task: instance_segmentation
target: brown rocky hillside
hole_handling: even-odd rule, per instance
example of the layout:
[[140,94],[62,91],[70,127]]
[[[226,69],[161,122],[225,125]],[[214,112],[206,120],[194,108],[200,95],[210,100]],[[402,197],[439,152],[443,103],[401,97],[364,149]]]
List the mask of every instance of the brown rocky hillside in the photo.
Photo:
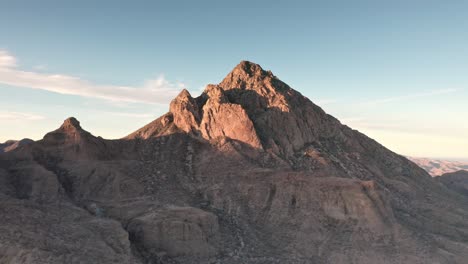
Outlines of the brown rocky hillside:
[[404,157],[390,151],[365,135],[342,124],[268,71],[251,62],[243,61],[217,85],[208,85],[202,95],[194,98],[185,89],[171,102],[169,112],[142,128],[119,140],[107,140],[85,131],[76,119],[69,117],[59,129],[45,135],[43,139],[0,155],[0,263],[321,263],[386,263],[465,263],[468,258],[468,198],[434,179],[422,169]]

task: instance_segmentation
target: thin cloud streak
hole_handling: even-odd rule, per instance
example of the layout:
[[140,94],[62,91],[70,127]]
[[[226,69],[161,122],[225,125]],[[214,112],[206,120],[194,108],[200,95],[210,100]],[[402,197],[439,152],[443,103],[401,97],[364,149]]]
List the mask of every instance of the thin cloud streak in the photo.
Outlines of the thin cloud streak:
[[155,116],[154,114],[142,113],[135,113],[117,112],[105,112],[106,114],[123,117],[136,118],[140,118],[144,119],[151,118],[155,118]]
[[79,78],[67,75],[57,74],[48,74],[30,71],[25,71],[18,69],[16,58],[5,51],[0,50],[0,83],[17,87],[22,87],[41,90],[63,94],[102,99],[117,102],[141,103],[150,104],[167,104],[172,98],[176,96],[183,86],[182,84],[175,84],[168,81],[162,76],[153,80],[147,80],[142,87],[133,87],[95,84]]
[[351,117],[349,118],[344,118],[340,119],[341,123],[355,129],[362,129],[367,130],[371,129],[380,130],[387,130],[402,131],[407,130],[409,129],[406,123],[400,122],[391,121],[385,122],[375,122],[362,117]]
[[[442,137],[447,136],[446,126],[433,126],[434,123],[427,123],[427,121],[420,120],[388,119],[383,120],[379,119],[360,117],[355,117],[341,118],[340,120],[343,124],[348,126],[353,129],[356,129],[366,134],[370,131],[378,132],[393,133],[420,134],[432,135],[435,137]],[[466,133],[464,129],[451,128],[450,136],[463,138]],[[440,122],[436,123],[440,125]]]
[[373,100],[361,103],[360,104],[360,105],[369,106],[373,106],[387,103],[396,102],[419,98],[428,97],[439,95],[454,93],[460,90],[461,89],[449,88],[448,89],[444,89],[434,90],[426,92],[420,93],[411,94],[399,96],[380,99]]
[[46,118],[43,116],[31,113],[18,112],[8,111],[0,111],[0,121],[23,121],[21,120],[33,121],[42,120]]

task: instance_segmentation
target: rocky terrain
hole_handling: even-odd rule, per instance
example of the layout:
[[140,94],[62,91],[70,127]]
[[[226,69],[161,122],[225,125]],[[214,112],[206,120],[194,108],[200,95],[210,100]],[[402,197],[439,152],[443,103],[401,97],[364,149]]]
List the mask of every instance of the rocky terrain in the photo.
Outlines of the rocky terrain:
[[430,175],[435,176],[439,176],[444,174],[458,171],[463,170],[468,170],[468,162],[456,161],[443,160],[437,159],[422,158],[408,157],[408,159],[412,161],[427,171]]
[[468,171],[464,170],[463,170],[455,172],[449,173],[444,174],[439,177],[435,178],[443,184],[448,188],[453,190],[463,195],[468,197]]
[[117,140],[107,140],[87,132],[75,118],[69,118],[56,130],[45,135],[43,139],[0,155],[0,263],[334,263],[465,263],[468,258],[468,198],[446,184],[434,179],[420,167],[357,131],[345,126],[272,74],[254,63],[243,61],[217,85],[208,85],[201,96],[194,98],[185,89],[171,102],[169,112],[124,138]]
[[11,151],[21,146],[32,143],[34,141],[30,139],[25,138],[27,139],[17,140],[9,140],[3,143],[0,143],[0,153]]

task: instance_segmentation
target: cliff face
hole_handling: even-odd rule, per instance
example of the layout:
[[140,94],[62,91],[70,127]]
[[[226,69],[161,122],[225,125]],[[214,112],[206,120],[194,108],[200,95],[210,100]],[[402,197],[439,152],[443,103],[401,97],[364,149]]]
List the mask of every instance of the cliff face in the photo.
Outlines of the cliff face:
[[[66,259],[84,262],[117,263],[450,263],[464,263],[468,255],[468,199],[434,180],[423,170],[403,157],[391,152],[370,138],[341,124],[305,97],[256,64],[243,61],[217,85],[209,85],[199,97],[193,98],[185,89],[171,102],[169,112],[121,140],[105,140],[86,132],[75,118],[67,119],[60,128],[46,135],[43,139],[0,156],[0,216],[5,224],[0,231],[0,261],[61,263]],[[14,234],[22,234],[17,240],[8,239]]]

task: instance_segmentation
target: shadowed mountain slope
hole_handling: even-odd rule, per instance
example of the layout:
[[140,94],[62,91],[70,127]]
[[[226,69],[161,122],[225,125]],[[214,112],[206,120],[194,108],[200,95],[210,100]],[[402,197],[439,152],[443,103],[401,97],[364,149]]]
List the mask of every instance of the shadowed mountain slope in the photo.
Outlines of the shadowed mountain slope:
[[446,187],[455,191],[467,197],[468,197],[468,171],[464,170],[460,170],[460,171],[449,173],[444,174],[438,177],[436,177],[436,180],[440,182],[446,186]]
[[0,145],[0,153],[7,152],[11,151],[21,146],[26,145],[33,142],[33,140],[26,138],[25,139],[19,140],[9,140],[1,144]]

